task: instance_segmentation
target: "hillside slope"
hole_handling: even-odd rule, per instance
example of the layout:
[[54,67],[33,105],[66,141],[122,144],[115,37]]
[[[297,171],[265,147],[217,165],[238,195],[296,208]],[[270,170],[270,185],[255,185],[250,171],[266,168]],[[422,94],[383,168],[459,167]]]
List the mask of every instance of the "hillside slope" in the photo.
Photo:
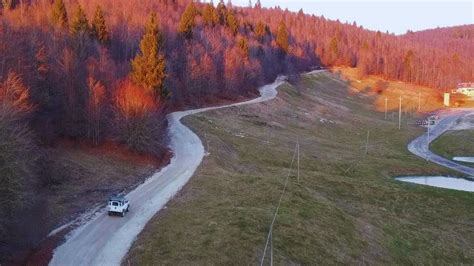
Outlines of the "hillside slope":
[[[274,262],[278,264],[331,264],[335,263],[430,264],[474,263],[472,222],[474,218],[474,194],[401,183],[392,178],[397,175],[453,173],[418,158],[407,151],[406,143],[423,131],[414,125],[418,115],[410,111],[403,115],[402,130],[398,131],[398,123],[390,118],[385,121],[383,112],[377,111],[375,106],[376,96],[354,90],[336,74],[305,75],[298,84],[281,86],[278,99],[258,106],[239,107],[202,114],[186,119],[208,145],[209,155],[183,192],[149,223],[136,242],[124,264],[141,265],[159,261],[164,264],[192,263],[203,264],[255,264],[260,262],[270,222],[284,183],[296,140],[301,143],[301,158],[300,181],[292,174],[275,226],[273,236]],[[370,130],[368,153],[364,157],[367,131]]]
[[415,32],[409,32],[401,37],[414,42],[422,43],[427,46],[434,47],[448,51],[453,55],[473,59],[474,55],[473,50],[474,52],[474,25],[465,25],[461,26],[431,29]]
[[[1,225],[5,226],[6,234],[1,234],[0,249],[0,263],[22,265],[28,262],[36,265],[48,262],[51,249],[49,245],[53,245],[63,237],[56,239],[46,237],[50,232],[58,227],[69,223],[78,221],[84,213],[89,213],[104,205],[111,194],[131,190],[151,175],[156,169],[169,162],[169,156],[161,159],[149,158],[131,153],[115,147],[93,147],[66,142],[59,144],[53,148],[48,149],[48,156],[49,160],[44,163],[48,173],[47,180],[43,180],[44,183],[33,186],[29,184],[34,193],[30,194],[28,205],[0,218]],[[66,227],[58,235],[68,232],[70,228]]]
[[[165,115],[171,111],[211,105],[220,102],[252,97],[258,86],[282,73],[290,74],[290,80],[297,77],[296,73],[323,66],[357,66],[360,78],[372,75],[410,82],[415,89],[422,85],[441,90],[452,88],[460,81],[473,80],[474,66],[470,33],[461,33],[462,40],[454,42],[457,50],[452,50],[447,38],[432,45],[428,38],[421,37],[416,40],[368,30],[354,24],[343,23],[299,12],[291,12],[280,8],[238,7],[219,1],[217,5],[188,0],[132,0],[126,1],[104,0],[53,1],[32,0],[28,1],[1,1],[0,12],[0,126],[0,212],[9,214],[0,219],[0,261],[5,250],[14,247],[9,240],[18,238],[8,226],[31,220],[21,214],[33,207],[28,203],[43,191],[47,201],[56,195],[49,192],[50,178],[58,174],[48,164],[60,164],[68,155],[55,156],[48,152],[58,141],[64,139],[97,147],[111,142],[140,154],[152,155],[159,159],[166,158]],[[83,186],[65,178],[60,189],[72,193]],[[82,169],[90,174],[89,178],[106,173],[95,169],[96,165],[92,163]],[[447,29],[435,29],[431,36],[442,36]],[[107,193],[104,189],[95,199],[101,202]]]
[[[193,133],[190,129],[181,123],[182,118],[190,115],[213,110],[259,103],[273,99],[277,94],[275,89],[283,82],[278,80],[271,84],[264,86],[260,89],[261,96],[251,100],[227,105],[174,112],[168,116],[170,144],[169,148],[174,155],[167,166],[155,173],[142,184],[125,195],[133,206],[129,213],[121,219],[113,220],[104,208],[92,219],[76,228],[59,247],[55,249],[50,265],[56,265],[61,266],[65,264],[84,265],[118,265],[123,259],[136,237],[152,217],[167,204],[169,200],[177,194],[193,175],[205,155],[203,144],[197,135]],[[93,232],[102,232],[97,235]]]

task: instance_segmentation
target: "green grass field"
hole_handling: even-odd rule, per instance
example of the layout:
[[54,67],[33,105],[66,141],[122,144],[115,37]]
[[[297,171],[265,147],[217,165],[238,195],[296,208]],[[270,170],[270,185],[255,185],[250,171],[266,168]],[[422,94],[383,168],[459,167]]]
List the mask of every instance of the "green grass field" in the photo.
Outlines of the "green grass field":
[[[416,174],[455,174],[418,158],[407,151],[406,144],[423,131],[413,125],[417,117],[412,114],[403,115],[404,122],[399,132],[396,121],[384,120],[384,114],[374,111],[372,96],[350,93],[347,84],[333,74],[323,73],[304,77],[298,85],[281,85],[278,98],[262,104],[224,109],[186,118],[185,122],[200,135],[205,146],[209,143],[210,156],[206,157],[195,175],[182,191],[146,227],[134,244],[123,265],[170,264],[174,265],[255,264],[260,262],[269,227],[286,178],[296,140],[301,144],[300,183],[293,172],[273,230],[274,264],[287,264],[474,264],[474,194],[403,183],[394,180],[392,176]],[[364,156],[368,129],[370,133],[368,155]],[[267,256],[265,264],[270,264]]]
[[[433,142],[430,146],[430,148],[433,152],[451,160],[455,156],[474,156],[474,130],[459,130],[457,131],[449,131],[444,134]],[[468,165],[472,165],[473,164],[465,163]]]

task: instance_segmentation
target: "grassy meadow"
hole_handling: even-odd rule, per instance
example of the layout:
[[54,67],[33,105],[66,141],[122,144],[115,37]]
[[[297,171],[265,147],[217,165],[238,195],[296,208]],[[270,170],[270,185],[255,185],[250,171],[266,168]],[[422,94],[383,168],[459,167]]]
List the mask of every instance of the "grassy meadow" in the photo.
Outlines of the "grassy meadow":
[[[327,73],[304,75],[297,84],[285,84],[280,87],[278,98],[261,104],[229,108],[186,117],[185,122],[202,138],[210,153],[185,188],[146,227],[132,247],[123,265],[182,264],[212,265],[217,264],[256,264],[260,262],[270,224],[285,182],[296,141],[300,142],[300,181],[293,170],[273,231],[273,259],[276,264],[412,264],[474,264],[474,194],[403,183],[392,179],[396,175],[425,174],[456,174],[411,155],[406,148],[408,142],[424,131],[414,125],[419,116],[411,109],[403,113],[402,130],[398,130],[398,121],[390,116],[386,120],[378,105],[379,95],[356,89],[339,74]],[[368,131],[370,137],[365,154]],[[264,264],[270,264],[268,255]],[[397,83],[400,90],[404,87]]]

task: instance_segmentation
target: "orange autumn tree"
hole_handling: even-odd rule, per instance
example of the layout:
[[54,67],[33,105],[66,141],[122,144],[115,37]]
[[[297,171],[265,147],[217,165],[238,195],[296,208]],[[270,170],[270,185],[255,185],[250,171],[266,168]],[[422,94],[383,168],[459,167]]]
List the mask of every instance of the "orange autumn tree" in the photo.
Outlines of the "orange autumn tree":
[[[38,169],[36,163],[39,157],[39,154],[34,139],[34,134],[26,122],[32,110],[32,106],[29,102],[29,91],[18,74],[11,70],[3,81],[0,80],[0,184],[0,200],[1,204],[0,211],[8,216],[11,213],[17,208],[23,208],[28,202],[28,191],[35,174]],[[0,237],[2,233],[0,229]]]
[[51,14],[51,18],[52,22],[55,26],[59,28],[64,29],[68,27],[68,17],[67,13],[66,8],[63,1],[61,0],[55,0],[53,6],[53,8]]
[[95,13],[92,22],[91,29],[91,33],[92,37],[96,39],[103,45],[109,45],[110,43],[110,35],[107,27],[102,8],[100,5],[97,5]]
[[115,107],[117,111],[116,125],[117,139],[119,142],[125,145],[130,149],[140,153],[159,154],[163,151],[163,140],[162,136],[163,118],[158,110],[159,102],[154,96],[128,80],[121,82],[116,92],[115,99]]
[[194,2],[190,2],[186,8],[182,16],[181,17],[178,27],[178,33],[180,33],[184,38],[188,39],[192,39],[193,35],[193,29],[195,26],[195,17],[197,16],[198,12],[195,6]]
[[120,85],[116,93],[115,104],[121,116],[126,119],[130,119],[143,117],[151,113],[155,110],[157,105],[155,102],[154,98],[140,87],[135,85],[128,80],[124,80]]
[[279,48],[286,53],[288,53],[289,49],[289,38],[287,28],[285,22],[282,20],[279,25],[276,37],[276,42]]
[[12,112],[21,116],[23,116],[31,111],[32,107],[29,100],[29,92],[28,88],[24,85],[19,75],[12,71],[10,71],[7,76],[5,80],[0,84],[0,109],[2,113]]

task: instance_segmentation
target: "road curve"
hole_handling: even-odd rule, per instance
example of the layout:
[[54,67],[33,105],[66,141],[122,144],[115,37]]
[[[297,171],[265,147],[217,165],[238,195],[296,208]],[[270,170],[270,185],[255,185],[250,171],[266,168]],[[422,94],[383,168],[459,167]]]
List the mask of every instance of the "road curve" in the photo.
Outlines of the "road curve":
[[62,266],[69,265],[119,265],[131,246],[136,237],[142,230],[148,221],[186,184],[202,161],[205,151],[202,143],[198,136],[180,122],[183,117],[198,113],[227,107],[258,103],[270,100],[277,96],[276,88],[285,80],[279,77],[274,83],[261,87],[260,92],[261,96],[253,100],[229,105],[177,112],[168,115],[170,147],[174,154],[170,164],[155,174],[127,195],[131,203],[131,210],[124,218],[114,217],[109,217],[104,209],[91,220],[75,229],[66,237],[66,241],[55,249],[50,265],[58,265]]
[[431,127],[430,132],[429,139],[428,136],[428,132],[415,139],[408,144],[408,150],[414,154],[420,157],[437,164],[451,169],[467,175],[473,177],[474,177],[474,168],[459,164],[455,162],[440,156],[433,153],[429,150],[429,145],[432,141],[440,136],[445,132],[450,129],[455,125],[456,121],[464,116],[474,114],[474,109],[450,109],[440,113],[440,120],[436,125]]

